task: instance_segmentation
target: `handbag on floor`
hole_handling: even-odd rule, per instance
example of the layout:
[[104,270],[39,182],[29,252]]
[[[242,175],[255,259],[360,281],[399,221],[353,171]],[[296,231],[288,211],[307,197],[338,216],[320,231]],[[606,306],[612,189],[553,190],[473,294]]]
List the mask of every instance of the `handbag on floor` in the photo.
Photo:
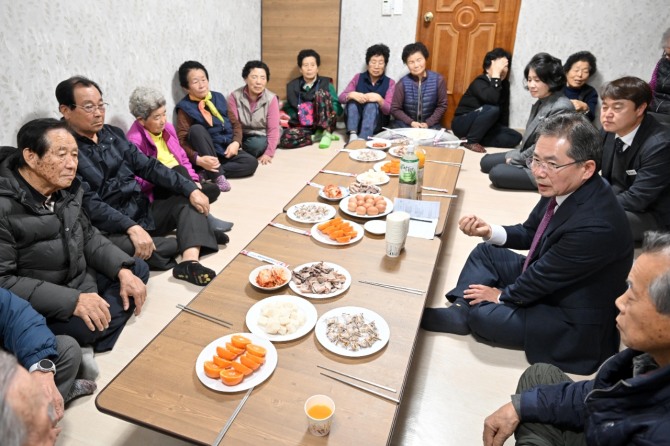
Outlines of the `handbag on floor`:
[[287,149],[296,148],[307,146],[312,144],[311,136],[311,132],[305,128],[296,127],[284,129],[282,134],[280,138],[279,147]]

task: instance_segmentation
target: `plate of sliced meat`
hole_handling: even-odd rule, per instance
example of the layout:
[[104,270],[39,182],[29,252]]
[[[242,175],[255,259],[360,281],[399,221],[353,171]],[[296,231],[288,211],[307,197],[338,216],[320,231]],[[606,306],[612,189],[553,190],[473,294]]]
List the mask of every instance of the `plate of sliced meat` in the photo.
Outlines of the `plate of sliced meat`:
[[316,299],[324,299],[334,297],[343,293],[350,287],[352,280],[351,276],[347,270],[340,266],[335,264],[321,261],[322,262],[312,262],[301,265],[294,269],[292,278],[288,286],[297,294],[304,297]]

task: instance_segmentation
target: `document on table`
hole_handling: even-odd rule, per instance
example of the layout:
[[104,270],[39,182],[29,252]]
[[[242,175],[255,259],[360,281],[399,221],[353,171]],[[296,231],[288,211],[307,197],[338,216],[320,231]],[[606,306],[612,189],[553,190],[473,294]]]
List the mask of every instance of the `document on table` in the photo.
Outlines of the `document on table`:
[[414,200],[399,198],[395,198],[393,211],[402,211],[410,213],[410,223],[408,236],[420,238],[430,239],[434,238],[440,211],[440,202],[436,201],[428,201]]

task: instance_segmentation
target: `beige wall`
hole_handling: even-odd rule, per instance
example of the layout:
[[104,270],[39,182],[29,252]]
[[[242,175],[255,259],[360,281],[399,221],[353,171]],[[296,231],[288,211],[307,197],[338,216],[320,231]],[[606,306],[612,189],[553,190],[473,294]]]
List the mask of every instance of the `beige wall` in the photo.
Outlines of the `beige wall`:
[[[260,57],[260,30],[261,0],[184,0],[176,1],[144,0],[83,0],[21,1],[0,0],[0,123],[0,145],[14,145],[17,129],[30,118],[46,116],[59,117],[54,91],[58,82],[74,74],[83,74],[99,82],[110,105],[107,121],[127,129],[132,121],[127,106],[128,96],[138,85],[151,85],[165,92],[169,110],[182,95],[175,78],[178,65],[186,59],[200,60],[208,69],[213,89],[227,93],[242,84],[241,69],[246,60]],[[661,51],[659,47],[660,34],[670,23],[670,11],[664,0],[614,0],[607,2],[591,0],[524,0],[520,14],[512,75],[512,97],[511,126],[524,127],[532,101],[523,87],[521,74],[524,66],[533,54],[545,50],[564,60],[571,52],[590,48],[598,58],[599,72],[596,83],[630,73],[648,79]],[[418,0],[404,0],[402,16],[381,17],[381,0],[342,0],[339,66],[340,92],[356,72],[363,70],[365,49],[375,43],[384,42],[391,47],[390,75],[396,79],[407,73],[399,58],[402,47],[415,39]],[[204,39],[192,32],[194,22],[199,25]]]

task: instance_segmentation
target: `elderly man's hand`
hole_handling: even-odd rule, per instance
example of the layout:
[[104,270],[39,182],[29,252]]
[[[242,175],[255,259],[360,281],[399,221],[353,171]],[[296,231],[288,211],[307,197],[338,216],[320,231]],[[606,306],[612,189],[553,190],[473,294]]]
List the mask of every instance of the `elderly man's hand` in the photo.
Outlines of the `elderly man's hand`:
[[81,293],[79,297],[73,314],[82,319],[89,329],[89,330],[93,331],[97,330],[102,331],[106,329],[111,321],[111,315],[109,311],[109,304],[101,297],[96,293]]
[[150,258],[156,248],[152,238],[140,225],[135,225],[128,228],[127,233],[135,249],[134,257],[138,257],[144,260]]
[[37,382],[44,390],[52,404],[55,414],[54,424],[59,422],[64,417],[64,401],[55,384],[54,373],[50,372],[43,372],[38,370],[31,373],[31,378]]
[[484,446],[502,446],[507,438],[513,434],[520,421],[518,415],[511,402],[501,407],[495,412],[487,417],[484,422],[483,441]]
[[469,236],[473,236],[482,237],[486,239],[490,238],[492,234],[492,230],[490,225],[474,215],[467,215],[462,217],[459,221],[459,229],[465,234]]
[[199,189],[195,189],[189,196],[189,200],[192,206],[201,214],[208,215],[209,211],[209,204],[210,206],[209,200],[206,195],[204,195]]
[[147,295],[146,287],[142,280],[133,274],[131,270],[125,268],[121,268],[118,274],[120,285],[120,296],[122,300],[124,310],[129,309],[129,300],[132,296],[136,307],[134,313],[136,316],[140,314],[143,305],[146,299]]

